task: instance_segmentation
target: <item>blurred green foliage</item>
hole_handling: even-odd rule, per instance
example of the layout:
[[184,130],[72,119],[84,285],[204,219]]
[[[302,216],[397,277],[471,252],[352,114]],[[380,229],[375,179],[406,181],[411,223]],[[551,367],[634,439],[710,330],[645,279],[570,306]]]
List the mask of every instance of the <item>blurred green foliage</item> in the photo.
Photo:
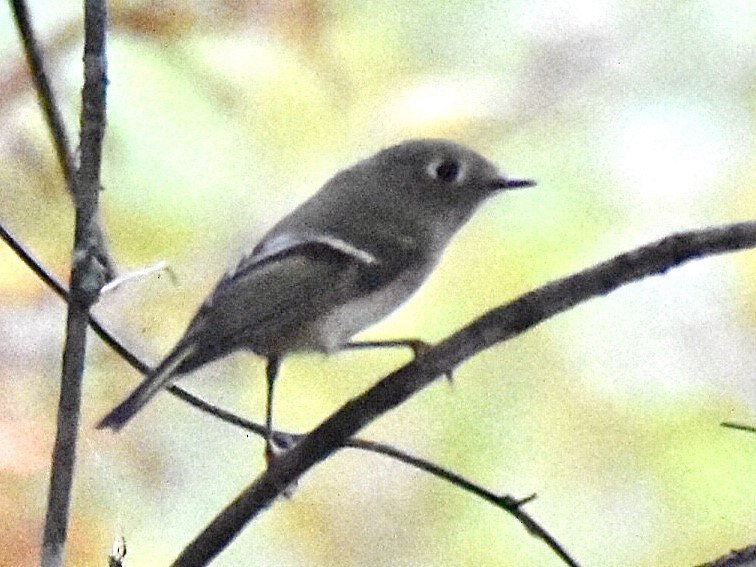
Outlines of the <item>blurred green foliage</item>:
[[[416,299],[364,336],[440,339],[482,312],[540,284],[675,230],[755,217],[756,4],[747,0],[494,2],[169,1],[110,3],[108,122],[102,207],[116,257],[123,271],[166,259],[179,281],[157,274],[103,297],[95,312],[132,350],[154,362],[177,339],[194,310],[228,264],[276,220],[340,168],[390,143],[413,136],[445,136],[472,145],[510,172],[539,179],[540,186],[491,201],[457,239],[438,271]],[[440,382],[368,428],[365,434],[404,447],[504,493],[540,495],[528,508],[584,565],[693,565],[754,541],[756,458],[752,437],[717,427],[724,418],[756,423],[754,254],[748,252],[699,262],[585,305],[464,364],[452,386]],[[127,538],[127,565],[166,565],[210,518],[262,470],[261,443],[162,395],[118,436],[92,426],[140,377],[93,338],[86,378],[83,432],[75,491],[69,565],[102,565],[118,532]],[[510,517],[421,473],[375,456],[345,451],[308,474],[292,500],[279,502],[248,528],[214,565],[560,565],[559,561]],[[0,566],[36,564],[44,511],[65,309],[6,248],[0,248],[0,537]],[[71,246],[72,211],[37,104],[8,9],[0,17],[0,218],[54,271],[65,278]],[[329,358],[311,355],[286,360],[275,413],[280,427],[306,430],[403,361],[407,353],[350,352]],[[30,7],[71,132],[79,119],[81,9],[48,0],[33,0]],[[182,382],[191,390],[244,415],[263,416],[262,362],[241,354],[213,365]]]

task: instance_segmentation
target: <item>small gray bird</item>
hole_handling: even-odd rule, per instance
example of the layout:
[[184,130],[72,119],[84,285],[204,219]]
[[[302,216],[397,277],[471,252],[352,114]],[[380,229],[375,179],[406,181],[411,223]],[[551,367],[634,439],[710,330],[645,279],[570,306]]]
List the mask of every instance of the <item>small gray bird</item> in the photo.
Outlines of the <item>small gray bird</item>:
[[249,255],[223,277],[192,320],[180,342],[125,400],[102,419],[97,428],[119,429],[161,389],[177,377],[240,349],[248,350],[267,359],[268,393],[266,423],[271,432],[273,387],[282,356],[295,351],[331,352],[361,343],[350,343],[351,336],[380,320],[400,306],[421,286],[438,262],[449,241],[485,199],[500,190],[532,186],[533,180],[507,178],[495,165],[466,147],[446,140],[426,139],[408,141],[383,150],[332,177],[316,194],[275,225]]

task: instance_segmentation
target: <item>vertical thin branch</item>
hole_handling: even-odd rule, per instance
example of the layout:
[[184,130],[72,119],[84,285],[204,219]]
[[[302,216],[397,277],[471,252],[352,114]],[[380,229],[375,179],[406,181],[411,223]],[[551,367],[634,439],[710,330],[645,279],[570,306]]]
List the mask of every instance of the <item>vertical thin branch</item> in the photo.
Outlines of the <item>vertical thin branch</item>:
[[85,0],[84,85],[82,97],[81,128],[81,162],[75,178],[73,196],[76,209],[76,217],[69,302],[56,436],[53,458],[42,554],[42,567],[57,567],[63,564],[76,453],[81,401],[81,387],[86,347],[86,331],[89,320],[89,308],[97,299],[99,291],[108,279],[108,267],[100,247],[102,234],[98,220],[98,200],[100,188],[100,170],[105,121],[106,66],[105,39],[107,12],[104,0]]

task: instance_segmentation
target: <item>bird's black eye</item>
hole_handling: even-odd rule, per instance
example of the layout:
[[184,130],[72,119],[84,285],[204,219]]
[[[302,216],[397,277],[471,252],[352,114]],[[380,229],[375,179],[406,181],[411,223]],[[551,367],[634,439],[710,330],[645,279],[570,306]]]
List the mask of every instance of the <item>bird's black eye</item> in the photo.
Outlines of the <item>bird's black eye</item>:
[[459,163],[453,160],[448,160],[448,159],[440,162],[432,168],[432,175],[437,179],[449,183],[454,182],[458,180],[461,168]]

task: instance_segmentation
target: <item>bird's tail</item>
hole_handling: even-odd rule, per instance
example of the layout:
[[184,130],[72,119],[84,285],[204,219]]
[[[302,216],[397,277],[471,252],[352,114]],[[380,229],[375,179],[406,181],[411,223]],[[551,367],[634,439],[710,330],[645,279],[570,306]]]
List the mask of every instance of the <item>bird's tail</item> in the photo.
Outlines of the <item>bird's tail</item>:
[[133,392],[129,396],[106,415],[96,426],[99,429],[109,428],[115,431],[120,429],[143,407],[147,404],[158,391],[168,383],[178,366],[194,353],[196,346],[192,343],[186,343],[174,349],[155,369],[151,371]]

